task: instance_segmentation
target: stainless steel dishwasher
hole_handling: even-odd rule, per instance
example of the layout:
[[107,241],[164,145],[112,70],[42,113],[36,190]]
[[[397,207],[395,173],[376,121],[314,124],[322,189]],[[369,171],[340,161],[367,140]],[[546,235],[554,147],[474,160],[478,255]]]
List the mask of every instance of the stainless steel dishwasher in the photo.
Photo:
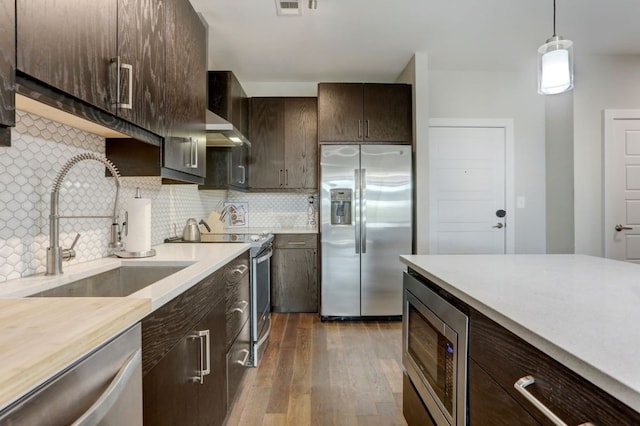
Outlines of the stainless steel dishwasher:
[[8,407],[0,413],[0,425],[45,425],[50,426],[65,425],[84,426],[95,425],[114,426],[142,425],[141,330],[139,323],[89,354]]

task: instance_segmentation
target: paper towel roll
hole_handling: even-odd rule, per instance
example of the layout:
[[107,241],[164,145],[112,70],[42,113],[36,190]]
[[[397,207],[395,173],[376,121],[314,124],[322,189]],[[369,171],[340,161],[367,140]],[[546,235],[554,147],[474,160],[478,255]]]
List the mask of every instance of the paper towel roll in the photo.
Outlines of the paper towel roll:
[[146,198],[134,198],[125,201],[125,210],[127,213],[127,230],[124,237],[125,243],[125,252],[143,252],[151,250],[151,200]]

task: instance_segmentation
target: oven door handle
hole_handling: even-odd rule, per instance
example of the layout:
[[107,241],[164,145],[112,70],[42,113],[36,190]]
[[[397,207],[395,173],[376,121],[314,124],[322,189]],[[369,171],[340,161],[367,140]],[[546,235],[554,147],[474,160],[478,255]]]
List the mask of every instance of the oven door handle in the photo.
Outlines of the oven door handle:
[[259,264],[271,258],[273,253],[273,249],[271,248],[269,248],[267,254],[264,255],[260,257],[256,258],[255,262],[257,263],[255,264]]

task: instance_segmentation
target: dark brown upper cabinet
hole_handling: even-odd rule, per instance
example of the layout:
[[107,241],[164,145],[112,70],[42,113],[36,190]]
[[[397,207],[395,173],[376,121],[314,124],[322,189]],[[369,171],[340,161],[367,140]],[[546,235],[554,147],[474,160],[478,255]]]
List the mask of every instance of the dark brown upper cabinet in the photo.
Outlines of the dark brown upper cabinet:
[[233,124],[243,135],[247,135],[248,130],[249,106],[249,100],[237,77],[230,71],[208,71],[208,85],[207,89],[208,97],[208,109]]
[[317,189],[317,98],[252,98],[250,118],[251,164],[249,185],[251,189],[287,189],[296,190]]
[[195,183],[203,183],[206,172],[206,149],[205,116],[207,101],[206,89],[207,85],[206,29],[188,0],[167,0],[166,5],[166,38],[167,42],[166,57],[166,111],[167,133],[163,149],[163,167],[201,178]]
[[406,84],[348,83],[319,83],[318,88],[318,138],[320,142],[359,142],[412,143],[412,103],[411,86]]
[[120,89],[116,96],[118,100],[116,106],[118,115],[125,119],[159,135],[165,135],[165,105],[164,101],[165,89],[165,4],[164,0],[119,0],[117,25],[118,37],[117,58],[120,62]]
[[15,126],[15,96],[14,92],[15,78],[15,0],[0,0],[0,20],[3,24],[0,27],[0,146],[10,146],[11,142],[11,132],[10,127]]
[[17,0],[17,69],[28,76],[90,104],[106,111],[114,112],[116,80],[116,65],[112,62],[117,56],[117,1],[86,1],[74,2],[59,0]]
[[158,135],[164,136],[164,80],[165,63],[164,0],[123,0],[70,2],[59,0],[17,0],[17,69],[29,77],[119,117]]

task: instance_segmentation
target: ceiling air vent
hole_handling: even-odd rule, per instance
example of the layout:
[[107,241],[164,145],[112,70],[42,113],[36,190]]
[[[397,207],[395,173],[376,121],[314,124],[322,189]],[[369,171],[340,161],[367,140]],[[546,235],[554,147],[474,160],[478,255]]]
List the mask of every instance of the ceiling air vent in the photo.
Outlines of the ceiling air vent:
[[276,0],[277,16],[298,16],[302,15],[302,2],[299,0]]

